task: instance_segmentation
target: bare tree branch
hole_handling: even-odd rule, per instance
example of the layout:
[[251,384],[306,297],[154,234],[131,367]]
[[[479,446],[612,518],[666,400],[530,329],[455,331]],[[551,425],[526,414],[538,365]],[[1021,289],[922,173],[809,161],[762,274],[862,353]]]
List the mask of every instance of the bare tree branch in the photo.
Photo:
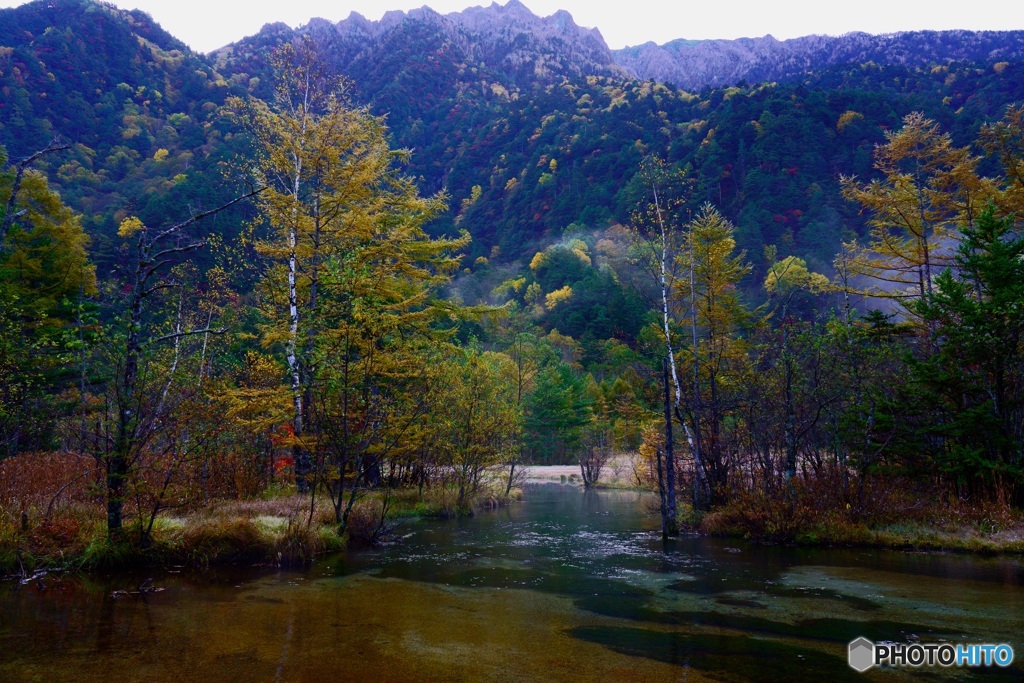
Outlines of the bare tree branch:
[[158,344],[163,342],[188,336],[192,336],[202,334],[210,334],[219,335],[224,334],[228,331],[227,328],[211,328],[207,328],[180,332],[173,333],[149,341],[146,346]]
[[19,218],[27,213],[27,209],[18,212],[14,211],[20,189],[26,170],[38,159],[47,154],[68,149],[71,145],[65,142],[59,137],[55,137],[47,146],[16,163],[16,172],[14,181],[11,188],[11,193],[8,199],[3,220],[0,224],[0,254],[4,249],[3,245],[6,239],[7,234],[15,219]]

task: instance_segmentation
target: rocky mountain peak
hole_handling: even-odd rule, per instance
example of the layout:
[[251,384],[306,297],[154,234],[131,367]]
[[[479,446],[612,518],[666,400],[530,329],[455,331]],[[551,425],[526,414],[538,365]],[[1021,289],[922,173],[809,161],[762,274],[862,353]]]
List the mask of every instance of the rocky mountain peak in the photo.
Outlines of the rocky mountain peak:
[[311,36],[339,69],[374,92],[408,68],[415,69],[440,57],[459,74],[519,88],[587,75],[617,75],[664,82],[692,91],[741,83],[779,82],[838,66],[871,62],[881,65],[925,66],[960,61],[998,61],[1024,58],[1024,31],[924,31],[873,35],[855,32],[839,36],[812,35],[783,41],[769,35],[728,40],[674,40],[661,45],[650,42],[612,52],[597,29],[578,26],[570,13],[562,9],[545,18],[535,14],[520,0],[507,0],[440,15],[428,6],[406,11],[388,11],[376,22],[354,12],[336,24],[320,18],[294,30],[279,23],[266,25],[258,36],[240,41],[240,48],[250,43],[249,52],[303,35]]
[[561,10],[547,17],[538,16],[519,0],[510,0],[502,5],[497,2],[443,15],[426,6],[408,11],[388,11],[376,22],[354,12],[327,31],[322,20],[312,20],[295,32],[311,36],[328,51],[342,70],[359,69],[359,65],[381,59],[382,51],[393,51],[398,43],[408,48],[409,40],[422,40],[424,36],[432,36],[430,43],[440,42],[458,50],[466,63],[484,65],[502,80],[521,87],[536,79],[543,81],[585,74],[606,74],[615,71],[612,54],[598,30],[578,26],[569,12]]
[[770,35],[732,40],[674,40],[659,46],[651,42],[613,52],[615,61],[634,77],[670,83],[688,90],[732,85],[740,81],[754,82],[779,81],[839,65],[866,63],[922,66],[960,61],[993,61],[1024,58],[1024,31],[919,31],[877,35],[855,32],[839,36],[812,35],[780,41]]

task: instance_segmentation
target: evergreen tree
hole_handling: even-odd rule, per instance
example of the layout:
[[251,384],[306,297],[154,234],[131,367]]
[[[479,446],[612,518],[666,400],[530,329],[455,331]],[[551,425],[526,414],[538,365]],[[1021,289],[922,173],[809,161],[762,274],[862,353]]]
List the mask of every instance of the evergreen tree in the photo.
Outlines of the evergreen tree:
[[586,391],[586,382],[567,363],[559,362],[548,366],[539,372],[535,379],[535,388],[526,400],[525,429],[524,441],[533,460],[553,464],[564,464],[575,461],[583,435],[583,428],[591,419],[591,400]]
[[934,296],[915,303],[914,310],[934,331],[935,353],[913,362],[914,376],[929,396],[941,404],[942,418],[938,430],[946,439],[937,455],[940,468],[954,476],[961,486],[1017,487],[1024,475],[1024,337],[1024,238],[1010,218],[998,218],[992,205],[984,211],[974,225],[962,225],[954,268],[945,269],[937,278]]

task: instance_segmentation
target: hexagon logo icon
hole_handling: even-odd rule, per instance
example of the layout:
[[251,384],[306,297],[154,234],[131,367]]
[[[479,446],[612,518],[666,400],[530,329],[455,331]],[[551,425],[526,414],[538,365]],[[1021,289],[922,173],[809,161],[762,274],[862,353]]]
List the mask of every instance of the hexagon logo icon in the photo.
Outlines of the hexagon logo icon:
[[864,637],[860,637],[849,643],[848,650],[848,662],[850,667],[859,672],[864,672],[874,666],[874,654],[875,644]]

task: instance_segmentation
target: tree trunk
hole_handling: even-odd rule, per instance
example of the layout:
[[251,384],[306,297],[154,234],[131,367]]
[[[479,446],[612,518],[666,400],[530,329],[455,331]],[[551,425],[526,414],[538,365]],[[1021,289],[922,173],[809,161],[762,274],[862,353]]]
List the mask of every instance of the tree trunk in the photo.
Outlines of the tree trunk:
[[146,237],[144,232],[138,240],[138,262],[130,307],[125,362],[121,378],[121,389],[118,396],[118,429],[112,452],[107,457],[107,528],[109,537],[120,537],[123,525],[123,508],[124,488],[128,473],[128,464],[135,437],[134,423],[139,419],[133,412],[141,348],[141,338],[143,319],[143,301],[145,297],[143,269],[148,263],[148,255],[144,245]]
[[789,349],[789,334],[786,308],[784,306],[782,323],[784,370],[784,387],[786,410],[785,437],[786,455],[785,478],[788,483],[796,476],[797,453],[795,409],[793,395],[793,364]]
[[670,396],[668,359],[664,363],[664,399],[666,444],[665,455],[665,481],[663,505],[663,536],[675,536],[679,533],[676,504],[677,499],[676,490],[674,449],[672,419],[672,406]]
[[669,535],[668,532],[668,519],[663,472],[663,464],[662,451],[660,448],[656,450],[656,462],[658,482],[658,488],[662,526],[662,536],[663,540],[667,540]]
[[[308,477],[309,463],[308,454],[300,442],[304,428],[303,386],[299,362],[297,354],[299,321],[297,282],[297,269],[298,221],[297,208],[293,208],[293,221],[289,229],[288,288],[289,318],[289,334],[286,345],[286,357],[290,375],[293,404],[292,428],[295,441],[292,446],[293,464],[297,489],[299,493],[309,493]],[[297,205],[300,195],[302,168],[302,158],[297,156],[292,191],[293,202]]]
[[691,434],[681,414],[677,393],[676,413],[681,423],[687,431],[693,453],[695,474],[694,501],[694,507],[698,510],[704,509],[706,503],[705,492],[705,467],[701,433],[701,412],[699,342],[696,303],[696,284],[694,268],[693,235],[691,230],[689,241],[689,265],[690,309],[693,364],[693,415],[694,427]]

